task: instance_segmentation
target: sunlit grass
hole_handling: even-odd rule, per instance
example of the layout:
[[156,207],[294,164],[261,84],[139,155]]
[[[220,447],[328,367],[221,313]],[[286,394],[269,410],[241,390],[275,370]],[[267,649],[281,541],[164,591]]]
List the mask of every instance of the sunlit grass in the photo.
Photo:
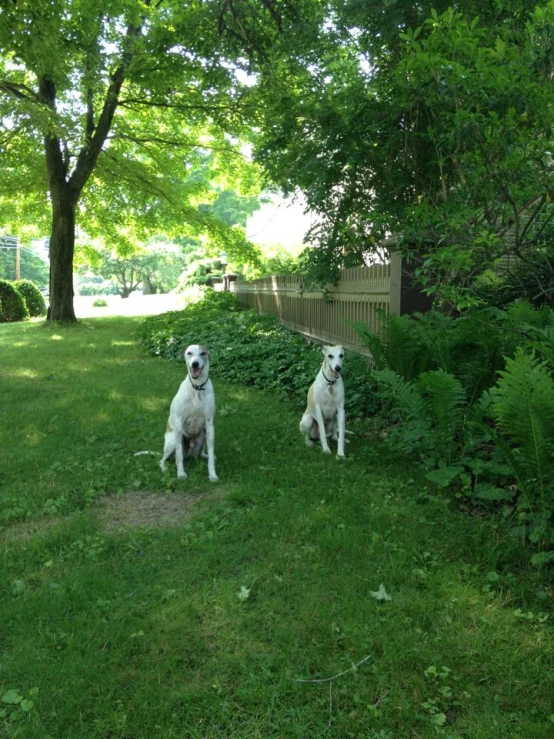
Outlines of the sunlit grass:
[[35,370],[31,369],[27,367],[18,367],[20,368],[15,368],[9,373],[15,377],[22,377],[35,378],[39,376],[39,373]]
[[[64,339],[51,341],[52,330],[42,325],[0,326],[3,376],[0,433],[0,698],[13,689],[33,706],[18,717],[9,703],[0,703],[0,736],[39,739],[46,737],[164,739],[342,738],[379,739],[548,739],[553,735],[552,590],[547,574],[532,570],[519,543],[504,532],[501,520],[467,516],[433,493],[407,465],[383,454],[375,438],[354,436],[343,464],[303,445],[297,424],[303,408],[252,388],[222,382],[212,368],[218,408],[216,424],[217,485],[209,484],[205,461],[188,462],[186,481],[160,472],[157,455],[134,457],[136,450],[161,451],[169,404],[184,374],[182,365],[145,357],[133,340],[137,320],[105,318],[54,331]],[[149,502],[143,507],[129,505],[114,529],[108,526],[109,500]],[[165,500],[184,515],[161,526]],[[382,583],[393,600],[380,603],[374,596]],[[22,331],[30,345],[15,346]],[[345,672],[330,683],[314,682]]]

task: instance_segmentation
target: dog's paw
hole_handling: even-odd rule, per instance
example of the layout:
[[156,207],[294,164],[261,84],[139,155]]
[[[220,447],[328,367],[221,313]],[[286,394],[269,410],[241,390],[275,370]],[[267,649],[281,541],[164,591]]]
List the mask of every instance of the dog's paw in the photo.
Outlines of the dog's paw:
[[331,454],[331,452],[330,448],[324,448],[322,449],[323,453],[327,454]]
[[177,473],[177,477],[180,479],[186,479],[187,477],[187,476],[186,472],[182,471],[178,471]]
[[343,452],[343,454],[337,453],[337,459],[345,459],[345,456]]
[[217,482],[219,478],[218,477],[218,476],[214,474],[215,475],[210,475],[209,478],[210,482]]

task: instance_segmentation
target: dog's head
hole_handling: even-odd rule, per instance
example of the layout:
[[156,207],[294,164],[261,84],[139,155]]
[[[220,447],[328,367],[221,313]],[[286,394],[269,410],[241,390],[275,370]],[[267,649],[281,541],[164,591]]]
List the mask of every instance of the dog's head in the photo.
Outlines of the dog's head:
[[209,352],[205,346],[199,345],[189,345],[184,351],[184,359],[187,366],[188,373],[192,379],[197,379],[201,376],[203,372],[208,370],[210,357]]
[[342,368],[342,364],[345,352],[343,347],[340,345],[329,346],[327,345],[322,348],[322,352],[324,357],[323,364],[327,371],[331,373],[335,380],[341,376]]

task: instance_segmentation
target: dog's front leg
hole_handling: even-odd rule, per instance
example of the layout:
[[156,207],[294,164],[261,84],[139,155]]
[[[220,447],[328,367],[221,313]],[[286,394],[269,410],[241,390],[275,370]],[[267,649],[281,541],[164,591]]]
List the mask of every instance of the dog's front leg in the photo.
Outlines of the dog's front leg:
[[215,482],[219,480],[215,469],[215,451],[214,453],[215,437],[213,419],[206,420],[206,442],[208,454],[208,468],[209,478],[211,482]]
[[344,458],[345,430],[345,415],[344,406],[340,405],[337,411],[338,433],[338,446],[337,457]]
[[186,478],[187,476],[184,469],[183,439],[183,434],[182,430],[176,428],[174,432],[176,445],[175,450],[175,458],[177,470],[177,478]]
[[320,405],[316,403],[315,408],[316,418],[318,423],[319,429],[320,439],[323,452],[327,454],[331,453],[327,439],[323,414]]

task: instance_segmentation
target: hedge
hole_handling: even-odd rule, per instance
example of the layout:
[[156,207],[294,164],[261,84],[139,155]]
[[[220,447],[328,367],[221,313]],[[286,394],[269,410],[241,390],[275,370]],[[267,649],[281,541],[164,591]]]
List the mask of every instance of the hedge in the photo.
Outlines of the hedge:
[[13,282],[4,280],[0,280],[0,322],[15,322],[27,319],[29,316],[29,312],[22,294],[18,291]]

